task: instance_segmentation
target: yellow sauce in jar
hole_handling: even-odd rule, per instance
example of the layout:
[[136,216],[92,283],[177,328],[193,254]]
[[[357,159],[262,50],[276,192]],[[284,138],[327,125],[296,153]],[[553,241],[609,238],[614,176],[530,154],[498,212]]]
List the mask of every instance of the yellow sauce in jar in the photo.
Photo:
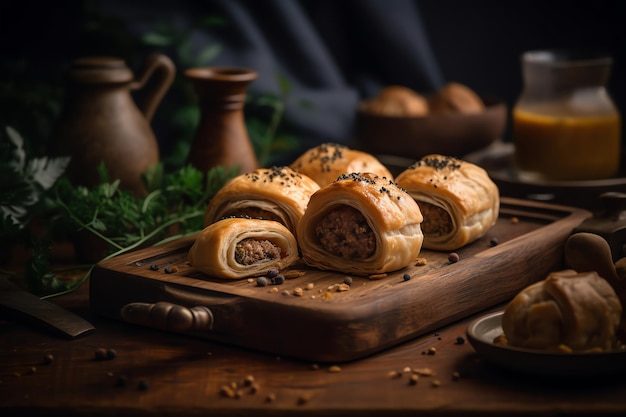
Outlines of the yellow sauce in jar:
[[621,144],[621,119],[619,113],[597,116],[565,116],[537,114],[516,108],[513,112],[513,139],[515,146],[515,158],[516,168],[522,173],[527,173],[544,179],[557,180],[594,180],[614,177],[619,172]]

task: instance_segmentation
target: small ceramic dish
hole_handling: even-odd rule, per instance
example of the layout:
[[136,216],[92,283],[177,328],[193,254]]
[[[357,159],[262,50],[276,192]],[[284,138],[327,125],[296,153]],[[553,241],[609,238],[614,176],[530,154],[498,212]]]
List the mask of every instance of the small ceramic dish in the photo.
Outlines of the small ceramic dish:
[[467,329],[467,338],[474,349],[492,363],[509,370],[527,374],[564,377],[565,376],[587,376],[616,374],[626,372],[626,350],[620,350],[608,352],[573,353],[564,353],[518,348],[494,343],[494,339],[503,333],[501,325],[503,310],[480,317],[471,323]]
[[500,101],[483,98],[486,107],[481,113],[434,113],[423,116],[386,116],[358,109],[356,117],[355,138],[358,145],[364,150],[374,154],[389,155],[398,155],[414,159],[418,159],[428,154],[435,153],[452,156],[461,157],[468,153],[484,148],[502,137],[507,124],[507,105]]

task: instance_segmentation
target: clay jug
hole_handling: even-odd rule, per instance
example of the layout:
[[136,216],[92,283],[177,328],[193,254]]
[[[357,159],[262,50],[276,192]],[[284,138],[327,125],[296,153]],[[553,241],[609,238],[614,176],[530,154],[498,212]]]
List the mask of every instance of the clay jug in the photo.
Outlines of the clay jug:
[[[108,171],[110,180],[120,179],[120,188],[132,191],[137,197],[146,194],[142,175],[150,167],[159,162],[159,146],[150,125],[155,110],[172,83],[175,75],[175,66],[167,56],[156,54],[145,60],[143,68],[136,79],[122,59],[111,57],[86,57],[75,60],[70,67],[66,102],[53,135],[53,154],[72,156],[67,173],[72,182],[90,187],[99,183],[98,166],[103,161]],[[138,105],[131,94],[139,90],[145,99]]]
[[184,74],[191,82],[196,92],[201,113],[199,124],[188,155],[188,162],[202,172],[206,172],[211,168],[220,165],[228,169],[239,166],[239,173],[250,172],[258,167],[258,161],[247,131],[243,112],[247,89],[250,82],[258,77],[255,71],[243,68],[214,67],[188,69]]

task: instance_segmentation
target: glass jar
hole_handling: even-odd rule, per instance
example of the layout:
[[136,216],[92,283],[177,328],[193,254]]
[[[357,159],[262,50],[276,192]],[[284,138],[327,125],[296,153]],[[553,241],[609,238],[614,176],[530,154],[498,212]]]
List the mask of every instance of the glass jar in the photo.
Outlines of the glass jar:
[[524,88],[513,110],[512,136],[515,147],[515,166],[521,178],[536,180],[594,180],[614,177],[619,171],[621,155],[621,117],[606,89],[612,63],[612,57],[581,52],[544,50],[527,52],[522,55],[522,69]]

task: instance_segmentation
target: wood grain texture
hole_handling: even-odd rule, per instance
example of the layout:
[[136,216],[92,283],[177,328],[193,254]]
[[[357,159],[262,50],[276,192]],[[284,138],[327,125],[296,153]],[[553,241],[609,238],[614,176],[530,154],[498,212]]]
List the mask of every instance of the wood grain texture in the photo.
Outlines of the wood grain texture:
[[[110,318],[121,319],[121,311],[126,305],[139,302],[148,304],[165,301],[183,307],[206,306],[214,318],[210,329],[183,332],[190,335],[300,359],[324,362],[349,361],[364,357],[409,340],[507,300],[531,283],[544,278],[549,272],[562,267],[564,243],[574,228],[591,214],[585,210],[503,198],[500,219],[487,235],[470,245],[457,251],[461,261],[451,264],[447,252],[424,251],[419,255],[426,259],[426,266],[413,265],[379,279],[353,276],[349,291],[339,292],[327,290],[332,286],[343,282],[345,274],[317,270],[298,264],[293,269],[304,271],[304,275],[290,279],[280,286],[258,287],[248,280],[228,281],[211,278],[195,270],[186,261],[187,252],[193,241],[193,236],[158,247],[153,247],[101,262],[92,273],[90,299],[91,306],[97,313]],[[292,295],[295,288],[303,288],[303,297]],[[157,319],[153,326],[163,329],[167,325]],[[165,267],[174,267],[175,273],[165,273]],[[152,264],[160,267],[155,271],[151,269]],[[402,278],[408,272],[410,280]]]

